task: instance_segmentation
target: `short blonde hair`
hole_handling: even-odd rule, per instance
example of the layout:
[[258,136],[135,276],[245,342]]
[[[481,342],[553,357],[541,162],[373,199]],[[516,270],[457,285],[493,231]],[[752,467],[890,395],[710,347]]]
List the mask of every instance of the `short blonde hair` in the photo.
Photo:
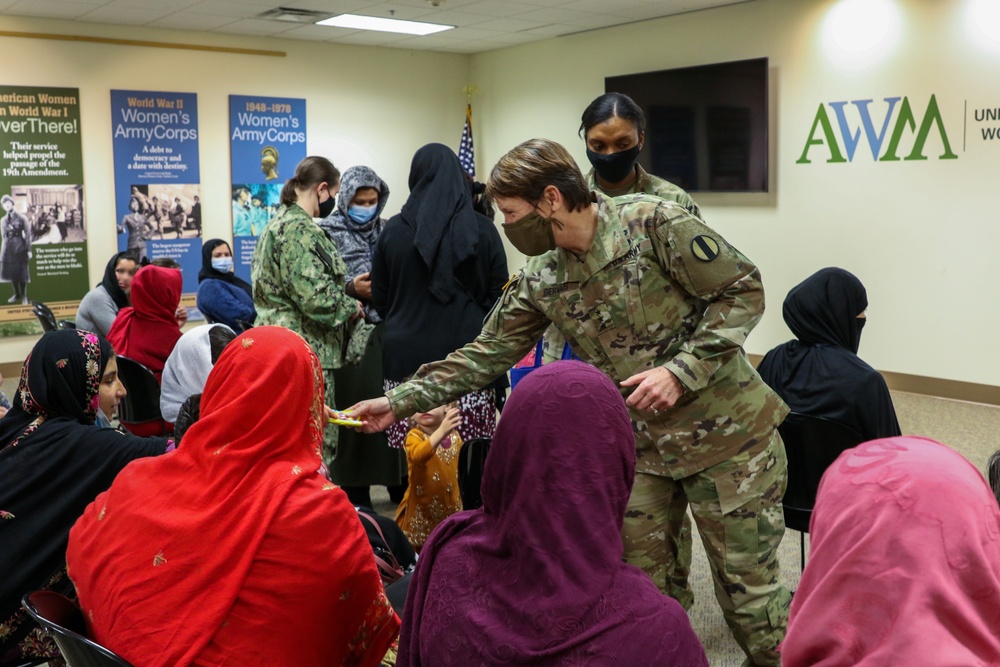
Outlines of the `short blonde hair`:
[[503,156],[493,168],[486,185],[487,195],[492,199],[499,197],[517,197],[532,203],[539,202],[546,187],[552,185],[559,190],[571,211],[583,209],[593,201],[589,188],[579,168],[567,150],[559,143],[546,139],[532,139],[519,145]]

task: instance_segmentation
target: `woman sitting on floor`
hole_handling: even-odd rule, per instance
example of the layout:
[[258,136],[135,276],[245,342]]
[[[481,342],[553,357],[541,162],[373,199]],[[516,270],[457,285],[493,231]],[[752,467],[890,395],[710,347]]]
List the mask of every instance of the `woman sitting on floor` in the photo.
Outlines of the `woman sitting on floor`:
[[177,317],[182,285],[181,270],[148,265],[138,270],[131,286],[130,295],[132,306],[120,310],[107,338],[119,354],[145,365],[160,379],[165,363],[181,335]]
[[65,551],[70,528],[97,494],[107,489],[120,470],[133,459],[163,454],[169,441],[158,438],[139,438],[108,428],[116,406],[126,392],[117,377],[116,359],[108,342],[94,333],[81,330],[57,330],[43,335],[25,361],[13,407],[0,422],[0,568],[0,665],[19,664],[33,657],[59,656],[54,645],[21,610],[22,595],[45,587],[70,595],[73,589],[65,575]]
[[783,318],[797,339],[780,345],[768,352],[757,369],[762,378],[785,402],[793,412],[833,420],[851,428],[865,440],[901,435],[890,393],[882,376],[857,356],[862,329],[866,322],[867,294],[860,280],[846,270],[831,267],[820,270],[792,289],[783,303]]
[[[399,621],[386,599],[369,543],[355,511],[343,492],[321,474],[320,448],[326,419],[322,368],[306,340],[288,329],[266,326],[248,330],[227,347],[210,374],[201,401],[201,417],[186,433],[182,447],[152,465],[130,465],[107,492],[98,497],[72,529],[66,560],[93,638],[134,664],[149,667],[220,665],[377,666],[398,634]],[[281,400],[271,400],[280,386]]]
[[842,454],[823,476],[811,522],[810,556],[792,603],[788,629],[781,653],[784,667],[874,667],[888,665],[967,666],[1000,664],[1000,510],[982,474],[960,454],[932,440],[912,436],[869,441]]
[[621,529],[634,477],[635,443],[629,413],[617,388],[602,372],[581,362],[555,362],[531,373],[510,396],[494,437],[482,482],[483,508],[453,515],[438,526],[424,546],[408,590],[397,666],[620,664],[620,665],[708,666],[705,653],[681,604],[662,594],[644,571],[622,562]]

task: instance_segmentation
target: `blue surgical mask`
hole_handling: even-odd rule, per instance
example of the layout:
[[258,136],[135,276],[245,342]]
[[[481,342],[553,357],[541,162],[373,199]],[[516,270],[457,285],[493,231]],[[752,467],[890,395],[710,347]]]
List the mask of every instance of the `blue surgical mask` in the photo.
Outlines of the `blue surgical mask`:
[[374,218],[377,212],[377,205],[368,206],[350,205],[348,208],[348,215],[352,221],[358,224],[366,224]]
[[111,422],[102,409],[98,409],[96,419],[95,425],[99,428],[114,428]]
[[232,257],[218,257],[212,258],[211,262],[212,268],[220,272],[227,273],[231,271],[233,267],[233,261]]

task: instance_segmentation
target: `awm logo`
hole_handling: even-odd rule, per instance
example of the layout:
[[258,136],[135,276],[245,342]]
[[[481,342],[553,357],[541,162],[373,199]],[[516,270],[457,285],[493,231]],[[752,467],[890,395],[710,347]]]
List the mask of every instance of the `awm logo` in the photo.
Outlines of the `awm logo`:
[[[884,99],[889,106],[877,131],[869,107],[873,99],[835,102],[820,104],[798,164],[810,164],[809,152],[812,147],[825,145],[829,153],[828,163],[852,162],[863,131],[874,161],[889,162],[902,160],[928,160],[924,154],[925,144],[933,128],[939,135],[944,150],[939,159],[957,159],[957,155],[952,151],[935,95],[931,96],[919,126],[907,97],[889,97]],[[900,159],[899,154],[901,139],[916,133],[909,153]],[[847,115],[851,104],[860,118],[861,127],[852,131]],[[842,150],[826,107],[832,108],[843,143]],[[881,150],[895,112],[895,121],[884,152]]]

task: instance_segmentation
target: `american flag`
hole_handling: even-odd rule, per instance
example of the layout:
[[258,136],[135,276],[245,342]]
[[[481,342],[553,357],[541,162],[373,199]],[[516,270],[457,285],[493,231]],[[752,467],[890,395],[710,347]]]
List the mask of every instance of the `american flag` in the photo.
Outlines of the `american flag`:
[[471,177],[475,178],[475,164],[473,139],[471,117],[471,103],[467,107],[465,123],[460,143],[458,154],[459,159],[462,166]]

